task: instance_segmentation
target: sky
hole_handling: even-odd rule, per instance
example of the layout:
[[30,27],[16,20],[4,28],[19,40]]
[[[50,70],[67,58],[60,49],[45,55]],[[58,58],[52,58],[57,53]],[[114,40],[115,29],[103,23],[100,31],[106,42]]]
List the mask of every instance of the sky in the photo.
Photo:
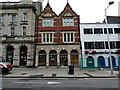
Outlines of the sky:
[[[110,4],[109,3],[111,0],[69,0],[68,1],[73,10],[79,15],[80,15],[80,23],[93,23],[100,22],[102,23],[105,17],[105,11],[104,13],[105,8],[108,8],[106,7]],[[62,12],[64,8],[67,3],[67,0],[49,0],[50,5],[55,13],[58,15]],[[111,1],[114,1],[114,3],[115,4],[111,5],[110,6],[107,10],[107,15],[110,16],[118,16],[118,4],[120,0],[113,0]],[[48,0],[44,0],[43,5],[43,9],[46,5]],[[20,1],[18,0],[0,0],[0,2],[5,1]],[[32,1],[36,1],[38,0],[34,0]]]

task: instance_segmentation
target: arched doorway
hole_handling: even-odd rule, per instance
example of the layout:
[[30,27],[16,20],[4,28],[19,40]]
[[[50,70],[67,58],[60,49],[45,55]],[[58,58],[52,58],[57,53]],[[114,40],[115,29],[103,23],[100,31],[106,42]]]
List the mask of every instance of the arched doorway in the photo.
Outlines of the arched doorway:
[[94,58],[92,56],[88,56],[90,57],[87,57],[87,67],[90,68],[94,68]]
[[[114,56],[111,56],[112,62],[113,69],[115,66],[116,68],[116,60]],[[110,68],[110,56],[108,59],[109,66]]]
[[57,66],[57,52],[54,50],[53,50],[49,52],[49,65],[52,66]]
[[76,50],[72,50],[71,53],[70,57],[71,55],[71,65],[73,65],[78,66],[79,64],[78,55],[78,51]]
[[98,62],[99,68],[105,68],[105,60],[103,56],[99,56],[98,58]]
[[13,53],[14,55],[14,50],[13,46],[8,46],[7,48],[6,61],[11,62],[9,63],[13,64],[13,55],[14,57]]
[[43,50],[39,52],[39,58],[38,65],[41,66],[45,66],[46,64],[46,52]]
[[60,65],[67,66],[68,64],[68,54],[66,50],[62,50],[60,53]]
[[26,46],[22,46],[20,49],[20,66],[26,66],[27,62],[27,47]]

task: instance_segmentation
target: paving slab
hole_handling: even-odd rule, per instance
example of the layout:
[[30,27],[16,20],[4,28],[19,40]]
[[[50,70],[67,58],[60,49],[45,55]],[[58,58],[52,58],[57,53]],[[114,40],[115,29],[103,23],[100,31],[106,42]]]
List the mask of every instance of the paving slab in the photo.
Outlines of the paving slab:
[[103,79],[103,77],[108,78],[106,77],[111,78],[109,77],[117,78],[118,76],[118,71],[116,71],[112,72],[115,74],[111,75],[110,70],[108,70],[100,71],[96,69],[97,70],[79,70],[79,68],[75,68],[74,71],[74,75],[72,75],[68,74],[69,69],[67,67],[63,68],[54,68],[56,67],[52,68],[54,67],[50,68],[46,68],[42,67],[43,68],[13,68],[13,70],[7,74],[3,75],[4,78],[11,78],[9,77],[14,78],[14,77],[17,78],[17,77],[20,78],[18,77],[23,78],[21,77],[26,78],[24,77],[29,78],[45,78],[43,77],[51,78],[55,78],[59,77],[60,79],[60,77],[65,78],[98,78],[102,77]]

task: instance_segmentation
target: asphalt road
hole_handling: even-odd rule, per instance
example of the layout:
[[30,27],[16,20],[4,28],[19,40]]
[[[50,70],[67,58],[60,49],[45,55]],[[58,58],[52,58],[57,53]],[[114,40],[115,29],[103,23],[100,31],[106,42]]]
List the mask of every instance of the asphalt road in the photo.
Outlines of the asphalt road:
[[2,90],[120,90],[120,89],[118,89],[119,85],[119,80],[117,79],[96,79],[88,78],[84,79],[86,78],[80,79],[62,79],[58,80],[54,79],[48,79],[50,80],[46,79],[23,79],[25,78],[21,79],[12,79],[4,78],[6,79],[2,79],[2,88],[3,88]]

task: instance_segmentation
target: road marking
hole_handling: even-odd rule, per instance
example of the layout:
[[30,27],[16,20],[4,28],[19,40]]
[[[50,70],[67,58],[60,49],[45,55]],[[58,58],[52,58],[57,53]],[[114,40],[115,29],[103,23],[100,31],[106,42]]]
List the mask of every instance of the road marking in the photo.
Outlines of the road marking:
[[92,79],[96,80],[94,79],[99,80],[104,80],[109,79],[113,79],[117,80],[119,78],[83,78],[86,79],[94,80]]
[[21,84],[25,83],[30,84],[35,84],[46,83],[47,85],[47,82],[13,82],[16,83]]
[[59,84],[61,82],[48,82],[48,84]]
[[14,82],[12,83],[24,84],[22,83],[31,84],[59,84],[61,82]]

